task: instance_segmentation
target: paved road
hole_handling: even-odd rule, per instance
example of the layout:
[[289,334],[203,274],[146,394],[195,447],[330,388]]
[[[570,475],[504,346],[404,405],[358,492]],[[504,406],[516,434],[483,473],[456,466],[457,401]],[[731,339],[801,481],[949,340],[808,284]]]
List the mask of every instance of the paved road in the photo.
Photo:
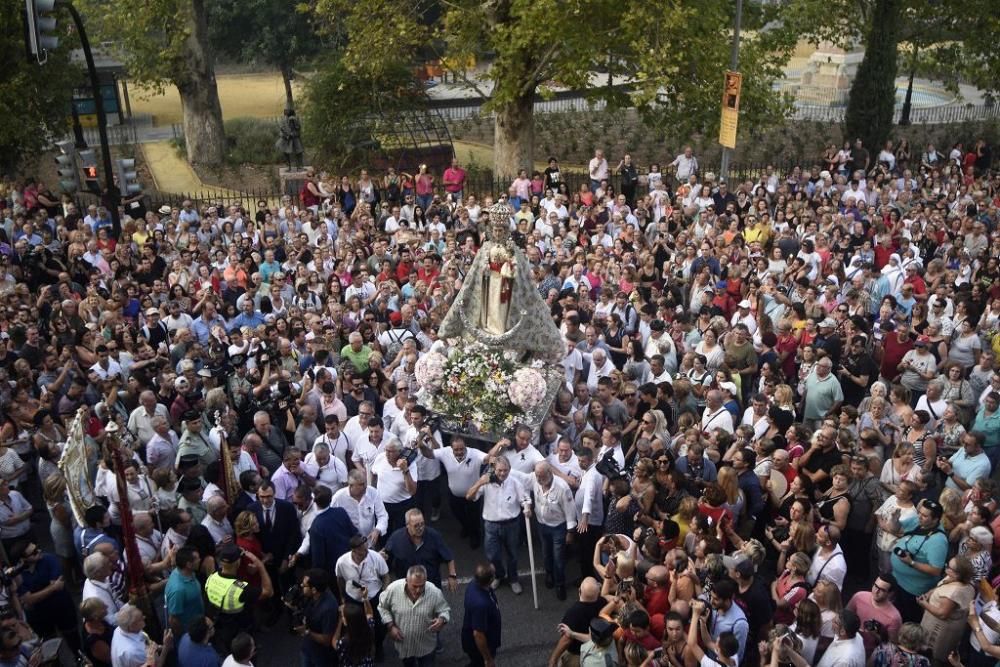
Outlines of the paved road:
[[[497,591],[502,615],[502,647],[497,662],[504,667],[535,667],[544,666],[557,639],[556,627],[564,611],[575,598],[575,590],[568,589],[567,601],[562,602],[557,599],[554,591],[544,588],[544,576],[540,573],[536,576],[540,609],[534,610],[529,577],[529,561],[527,547],[522,547],[519,559],[519,568],[524,592],[518,597],[505,585]],[[444,652],[438,656],[437,664],[443,666],[460,666],[468,663],[461,649],[460,635],[465,587],[477,561],[484,558],[483,550],[472,551],[466,540],[460,540],[458,527],[444,507],[440,521],[429,524],[441,531],[456,556],[456,563],[461,585],[455,594],[445,593],[452,608],[452,621],[444,631]],[[258,656],[254,663],[260,667],[297,664],[300,640],[283,631],[272,630],[258,637]],[[386,665],[401,665],[391,647],[391,642],[386,640]],[[571,564],[568,575],[570,580],[579,575],[576,565]],[[536,564],[541,572],[540,547],[536,544]]]

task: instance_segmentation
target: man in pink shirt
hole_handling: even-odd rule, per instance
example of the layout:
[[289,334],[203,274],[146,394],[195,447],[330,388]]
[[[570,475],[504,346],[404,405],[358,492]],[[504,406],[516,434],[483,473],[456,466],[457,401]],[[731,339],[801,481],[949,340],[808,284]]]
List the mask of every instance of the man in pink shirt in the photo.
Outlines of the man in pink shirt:
[[869,629],[871,621],[876,621],[885,627],[890,641],[895,642],[902,623],[901,613],[892,604],[891,598],[895,583],[880,576],[875,581],[870,590],[857,592],[847,604],[847,608],[857,614],[862,626],[861,632],[864,642],[866,655],[870,657],[880,640],[877,632]]
[[452,200],[456,202],[461,202],[463,198],[464,183],[466,179],[466,171],[460,167],[456,158],[452,158],[450,167],[446,169],[443,174],[443,182],[446,193],[452,195]]

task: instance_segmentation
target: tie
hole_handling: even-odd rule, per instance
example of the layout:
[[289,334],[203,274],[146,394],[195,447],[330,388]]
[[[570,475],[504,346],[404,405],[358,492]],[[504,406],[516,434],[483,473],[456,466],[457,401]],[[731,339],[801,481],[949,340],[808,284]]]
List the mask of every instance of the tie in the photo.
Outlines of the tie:
[[272,528],[272,521],[271,512],[273,511],[269,508],[265,510],[265,528],[269,533]]

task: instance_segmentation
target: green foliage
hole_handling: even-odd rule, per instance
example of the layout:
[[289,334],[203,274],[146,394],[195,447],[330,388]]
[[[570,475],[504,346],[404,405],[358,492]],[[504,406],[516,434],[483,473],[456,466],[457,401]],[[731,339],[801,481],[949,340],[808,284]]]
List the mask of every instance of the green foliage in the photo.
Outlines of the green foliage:
[[901,0],[876,0],[870,33],[866,41],[865,54],[852,84],[845,119],[845,135],[851,139],[859,136],[870,153],[877,153],[892,130],[895,101],[895,81],[897,70],[897,52],[899,33]]
[[[470,88],[489,101],[484,110],[496,112],[498,125],[517,127],[523,136],[532,133],[531,118],[522,126],[524,102],[557,86],[590,91],[592,99],[606,99],[613,108],[632,103],[642,109],[644,121],[656,128],[709,133],[717,131],[724,70],[728,67],[733,7],[731,0],[644,2],[621,3],[617,0],[458,0],[442,4],[442,20],[429,26],[421,22],[420,4],[402,0],[375,0],[363,3],[346,0],[318,0],[316,11],[321,20],[342,19],[348,42],[344,56],[346,68],[376,77],[386,62],[432,50]],[[795,41],[785,32],[761,29],[773,19],[765,9],[754,7],[747,17],[754,32],[745,38],[741,53],[744,77],[741,126],[774,121],[787,110],[789,101],[771,88]],[[635,93],[625,100],[620,91],[606,85],[606,73],[595,86],[590,73],[600,70],[633,81]],[[489,62],[481,80],[467,74],[462,64]],[[529,155],[518,157],[522,165],[531,161]],[[372,16],[391,19],[373,22]]]
[[[20,0],[0,0],[0,119],[0,171],[13,170],[25,160],[44,151],[51,143],[52,139],[67,134],[69,127],[70,103],[74,86],[83,82],[81,71],[68,61],[68,52],[75,42],[66,31],[60,38],[62,46],[50,54],[45,66],[26,59],[23,28],[25,4]],[[70,21],[68,14],[60,12],[57,25],[67,26]]]
[[[226,139],[225,163],[233,167],[246,164],[259,165],[284,164],[285,158],[274,146],[278,135],[278,125],[276,121],[261,118],[241,117],[226,120],[224,124]],[[186,144],[182,136],[169,141],[182,157],[186,152]]]
[[209,5],[209,29],[212,40],[221,54],[243,63],[268,65],[283,70],[295,67],[319,54],[325,45],[314,29],[312,14],[308,11],[308,7],[284,0],[217,0]]
[[385,145],[378,128],[383,125],[392,125],[396,114],[425,108],[426,94],[414,79],[408,66],[403,62],[385,63],[379,70],[379,78],[370,77],[357,70],[349,69],[341,58],[334,58],[305,82],[301,116],[303,123],[303,143],[311,154],[324,156],[332,162],[327,166],[340,168],[370,164],[370,159]]

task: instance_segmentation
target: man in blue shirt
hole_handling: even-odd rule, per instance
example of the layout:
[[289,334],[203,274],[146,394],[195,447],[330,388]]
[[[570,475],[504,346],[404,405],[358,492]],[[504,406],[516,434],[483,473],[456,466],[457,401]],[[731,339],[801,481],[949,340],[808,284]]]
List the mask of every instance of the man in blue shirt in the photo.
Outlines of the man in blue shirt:
[[17,592],[20,599],[25,608],[29,624],[42,636],[51,636],[59,632],[75,650],[79,647],[77,628],[76,606],[65,587],[62,568],[56,556],[44,553],[36,544],[30,542],[21,548],[17,547],[8,555],[13,563],[21,562],[25,566],[20,576],[20,585]]
[[963,491],[972,488],[976,481],[990,476],[991,466],[988,456],[984,452],[982,445],[986,437],[981,433],[972,431],[963,434],[961,440],[963,448],[956,452],[946,461],[939,457],[937,461],[937,467],[947,476],[946,487]]
[[496,663],[496,655],[501,643],[501,615],[497,599],[492,586],[495,576],[493,564],[481,562],[476,567],[474,579],[467,587],[464,602],[464,616],[461,634],[462,647],[473,667],[494,667]]
[[919,505],[916,518],[901,519],[900,526],[904,532],[896,542],[891,559],[891,571],[898,584],[895,599],[895,604],[905,622],[919,622],[924,610],[918,605],[916,598],[930,591],[941,578],[948,558],[949,542],[946,534],[939,526],[944,507],[933,500],[923,500]]
[[431,527],[427,527],[423,513],[417,509],[411,509],[405,513],[406,525],[392,533],[388,539],[385,548],[390,557],[390,566],[395,578],[404,578],[412,565],[422,565],[427,571],[427,580],[443,590],[440,569],[442,562],[448,565],[448,588],[452,593],[457,589],[457,583],[454,556],[439,532]]
[[192,622],[188,631],[180,640],[177,651],[178,664],[187,667],[219,667],[221,660],[219,655],[211,645],[211,640],[214,633],[214,622],[203,616]]
[[318,667],[336,664],[336,653],[332,645],[332,638],[339,621],[339,607],[336,599],[330,590],[330,576],[326,570],[316,568],[306,571],[301,584],[302,591],[307,601],[304,613],[304,624],[293,629],[303,637],[301,655],[303,667]]
[[730,631],[736,638],[739,644],[738,657],[741,664],[746,649],[749,632],[749,623],[741,607],[733,602],[738,591],[738,586],[735,581],[727,577],[714,583],[710,596],[710,604],[712,608],[712,613],[709,623],[709,629],[714,640],[718,642],[721,635]]
[[216,325],[225,330],[225,320],[218,313],[215,304],[210,301],[206,301],[203,305],[201,315],[192,322],[191,329],[197,338],[200,344],[205,345],[209,342],[209,338],[212,330]]
[[183,547],[175,553],[175,568],[168,579],[164,594],[169,625],[176,636],[182,636],[195,621],[204,615],[204,603],[202,595],[202,587],[195,574],[200,567],[200,554],[192,547]]
[[255,304],[253,299],[247,299],[243,301],[241,312],[233,321],[232,325],[229,329],[230,333],[236,331],[245,326],[254,329],[265,323],[264,315],[255,309]]

